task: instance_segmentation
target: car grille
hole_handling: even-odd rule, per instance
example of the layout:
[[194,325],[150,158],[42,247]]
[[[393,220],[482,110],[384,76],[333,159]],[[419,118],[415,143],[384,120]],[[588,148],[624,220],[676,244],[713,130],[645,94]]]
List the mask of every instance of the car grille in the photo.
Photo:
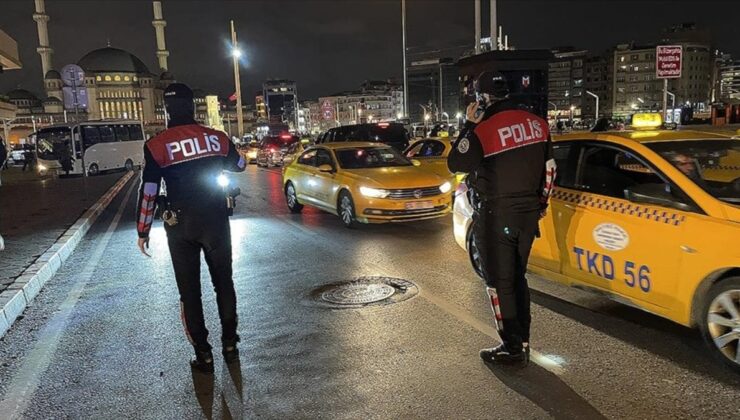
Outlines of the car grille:
[[418,188],[404,189],[399,189],[389,190],[388,198],[395,199],[411,199],[428,197],[442,194],[438,186],[433,187]]
[[405,210],[394,210],[372,209],[366,209],[364,212],[365,215],[376,216],[414,216],[431,214],[439,212],[445,210],[449,205],[441,205],[433,208],[427,209]]

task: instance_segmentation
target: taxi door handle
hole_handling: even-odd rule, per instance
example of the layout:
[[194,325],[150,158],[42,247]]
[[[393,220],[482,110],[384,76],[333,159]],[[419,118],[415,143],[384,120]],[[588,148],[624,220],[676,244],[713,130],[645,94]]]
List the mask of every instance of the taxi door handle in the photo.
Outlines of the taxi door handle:
[[681,245],[680,248],[683,251],[687,253],[697,253],[697,250],[686,245]]

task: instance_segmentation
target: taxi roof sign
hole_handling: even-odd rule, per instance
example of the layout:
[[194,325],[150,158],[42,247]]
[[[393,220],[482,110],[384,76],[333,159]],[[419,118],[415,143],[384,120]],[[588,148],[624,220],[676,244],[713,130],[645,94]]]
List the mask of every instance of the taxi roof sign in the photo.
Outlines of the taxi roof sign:
[[660,127],[663,123],[663,119],[661,113],[635,113],[632,118],[632,127],[636,129],[654,129]]

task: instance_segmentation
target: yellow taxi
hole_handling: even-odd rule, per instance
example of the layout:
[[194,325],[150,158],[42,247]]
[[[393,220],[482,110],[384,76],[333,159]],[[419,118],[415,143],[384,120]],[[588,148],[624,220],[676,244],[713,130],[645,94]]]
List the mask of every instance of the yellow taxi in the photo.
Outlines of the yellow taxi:
[[411,143],[404,153],[407,158],[419,161],[421,168],[432,172],[448,180],[453,185],[453,191],[464,177],[464,174],[454,174],[449,171],[447,164],[447,158],[452,148],[453,139],[449,137],[433,137],[415,140]]
[[286,167],[283,173],[283,182],[287,205],[291,212],[299,213],[305,205],[310,205],[340,216],[345,226],[352,227],[359,223],[405,222],[440,217],[451,212],[451,195],[452,185],[446,179],[417,167],[418,162],[413,162],[391,147],[383,144],[364,142],[342,142],[323,144],[309,147]]
[[[547,214],[540,222],[541,237],[535,241],[529,263],[529,270],[560,283],[606,294],[616,300],[664,317],[683,325],[699,327],[713,354],[740,372],[740,141],[724,135],[702,132],[660,130],[654,116],[642,117],[638,114],[633,121],[634,131],[573,133],[555,138],[553,146],[558,168],[556,185]],[[470,255],[476,269],[480,273],[479,256],[471,230],[473,209],[470,202],[471,195],[464,184],[458,190],[453,219],[456,240]]]

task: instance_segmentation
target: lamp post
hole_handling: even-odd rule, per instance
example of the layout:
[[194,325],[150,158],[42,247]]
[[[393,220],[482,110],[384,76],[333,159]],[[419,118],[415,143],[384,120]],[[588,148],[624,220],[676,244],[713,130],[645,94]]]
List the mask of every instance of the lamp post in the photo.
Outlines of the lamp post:
[[403,65],[403,80],[404,84],[403,91],[404,96],[403,99],[403,112],[404,116],[408,116],[408,88],[407,69],[406,46],[406,1],[402,0],[402,31]]
[[233,20],[231,21],[232,53],[233,63],[235,83],[237,115],[237,127],[238,135],[240,142],[243,137],[244,133],[244,126],[242,104],[239,67],[239,59],[241,56],[241,52],[238,48],[237,39]]
[[446,123],[449,127],[449,116],[447,112],[442,112],[442,117],[443,115],[446,119]]
[[[671,96],[672,101],[671,114],[671,122],[674,122],[675,114],[675,94],[671,93],[671,92],[666,90],[666,94]],[[663,115],[665,116],[663,117],[667,119],[667,115]]]
[[587,90],[585,92],[589,95],[595,98],[596,102],[595,111],[595,120],[598,120],[599,116],[599,96]]

